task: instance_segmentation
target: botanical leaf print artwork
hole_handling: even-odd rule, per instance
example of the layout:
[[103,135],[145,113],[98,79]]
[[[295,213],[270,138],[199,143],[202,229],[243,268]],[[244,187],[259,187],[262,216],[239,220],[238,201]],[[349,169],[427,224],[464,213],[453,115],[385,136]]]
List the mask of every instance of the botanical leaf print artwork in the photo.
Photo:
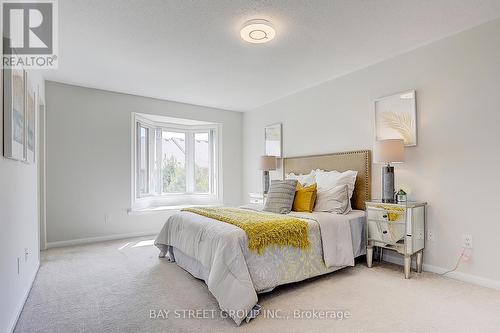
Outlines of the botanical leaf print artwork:
[[406,146],[414,146],[417,144],[416,125],[416,108],[415,91],[412,90],[379,99],[375,101],[375,118],[376,140],[397,139],[403,139]]
[[382,120],[385,125],[390,128],[395,130],[400,133],[406,145],[410,144],[412,139],[412,134],[414,126],[413,119],[411,115],[407,113],[398,113],[388,111],[390,112],[382,112]]

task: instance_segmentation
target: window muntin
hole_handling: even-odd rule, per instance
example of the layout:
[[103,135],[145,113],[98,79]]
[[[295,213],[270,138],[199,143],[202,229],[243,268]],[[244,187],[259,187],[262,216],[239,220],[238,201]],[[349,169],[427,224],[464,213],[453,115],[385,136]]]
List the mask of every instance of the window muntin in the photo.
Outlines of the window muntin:
[[194,126],[155,122],[143,119],[137,115],[134,119],[137,128],[136,143],[136,177],[135,181],[136,193],[133,206],[143,207],[142,202],[149,206],[148,199],[152,206],[160,205],[199,204],[219,202],[220,198],[219,187],[219,150],[218,144],[219,129],[218,124]]

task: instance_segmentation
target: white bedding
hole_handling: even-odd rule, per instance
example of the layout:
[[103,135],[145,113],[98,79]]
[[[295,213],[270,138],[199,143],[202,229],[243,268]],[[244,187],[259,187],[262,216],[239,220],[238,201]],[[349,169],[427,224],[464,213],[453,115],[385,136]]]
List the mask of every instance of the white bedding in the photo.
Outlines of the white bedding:
[[155,244],[161,251],[160,256],[166,256],[198,278],[203,279],[223,310],[239,325],[257,303],[257,293],[269,290],[279,285],[302,280],[336,270],[354,264],[354,257],[363,253],[364,211],[354,211],[346,216],[328,213],[298,213],[294,212],[290,214],[308,221],[309,231],[310,249],[304,250],[288,246],[284,247],[272,246],[267,248],[261,256],[248,249],[248,240],[244,231],[236,226],[188,212],[181,212],[170,217],[156,239]]

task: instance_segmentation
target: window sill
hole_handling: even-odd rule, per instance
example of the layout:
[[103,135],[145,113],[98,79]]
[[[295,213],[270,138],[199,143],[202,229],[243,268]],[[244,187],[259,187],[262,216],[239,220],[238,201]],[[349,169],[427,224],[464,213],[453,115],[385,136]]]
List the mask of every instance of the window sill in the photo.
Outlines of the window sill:
[[195,207],[193,206],[200,207],[213,207],[218,206],[220,205],[212,204],[208,204],[204,205],[179,205],[161,206],[142,208],[129,208],[127,211],[128,215],[140,215],[154,213],[158,212],[175,211],[179,211],[184,208]]

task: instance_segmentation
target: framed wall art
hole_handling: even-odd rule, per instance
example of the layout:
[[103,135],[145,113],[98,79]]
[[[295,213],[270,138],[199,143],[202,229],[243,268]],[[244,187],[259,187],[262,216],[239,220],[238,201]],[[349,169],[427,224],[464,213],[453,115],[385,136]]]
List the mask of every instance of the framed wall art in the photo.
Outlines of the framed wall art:
[[25,75],[25,95],[26,99],[25,106],[26,112],[25,110],[26,115],[25,119],[26,123],[25,139],[26,145],[26,162],[31,164],[35,162],[36,132],[36,105],[37,103],[35,90],[32,85],[29,75]]
[[22,161],[26,160],[26,153],[25,149],[26,143],[26,123],[25,100],[25,71],[21,68],[4,68],[4,157]]
[[416,107],[416,94],[415,89],[403,92],[375,100],[375,141],[390,139],[403,139],[406,146],[417,146],[417,140]]
[[282,157],[282,123],[279,123],[266,126],[264,131],[265,143],[265,155],[270,156],[274,156],[280,158]]

